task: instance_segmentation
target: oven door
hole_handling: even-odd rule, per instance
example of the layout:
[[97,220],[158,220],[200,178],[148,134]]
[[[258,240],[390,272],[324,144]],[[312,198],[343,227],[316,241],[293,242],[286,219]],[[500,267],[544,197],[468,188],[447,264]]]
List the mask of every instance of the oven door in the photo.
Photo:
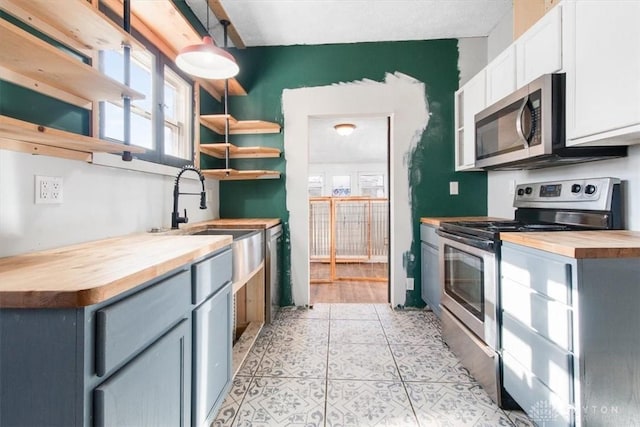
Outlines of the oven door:
[[497,338],[498,334],[496,305],[497,299],[497,260],[494,251],[472,246],[472,239],[451,235],[440,230],[439,234],[441,283],[443,287],[441,305],[447,309],[472,332],[493,349],[497,349]]

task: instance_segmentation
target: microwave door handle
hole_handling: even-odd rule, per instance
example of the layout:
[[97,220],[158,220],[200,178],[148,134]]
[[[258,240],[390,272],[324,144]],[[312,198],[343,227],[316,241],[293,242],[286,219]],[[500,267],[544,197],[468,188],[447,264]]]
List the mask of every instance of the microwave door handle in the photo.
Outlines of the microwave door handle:
[[529,143],[529,139],[525,136],[523,128],[523,122],[522,118],[529,101],[529,97],[526,96],[523,101],[521,106],[519,109],[516,119],[516,132],[523,142],[524,147],[528,149]]

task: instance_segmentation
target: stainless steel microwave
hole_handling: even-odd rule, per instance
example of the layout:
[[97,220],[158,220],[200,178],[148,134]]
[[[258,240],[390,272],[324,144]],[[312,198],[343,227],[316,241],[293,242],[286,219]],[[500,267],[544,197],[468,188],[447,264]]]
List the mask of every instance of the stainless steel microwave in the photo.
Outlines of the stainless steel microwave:
[[475,115],[475,167],[491,170],[506,170],[531,169],[627,156],[627,146],[587,147],[565,147],[565,74],[546,74],[535,80]]

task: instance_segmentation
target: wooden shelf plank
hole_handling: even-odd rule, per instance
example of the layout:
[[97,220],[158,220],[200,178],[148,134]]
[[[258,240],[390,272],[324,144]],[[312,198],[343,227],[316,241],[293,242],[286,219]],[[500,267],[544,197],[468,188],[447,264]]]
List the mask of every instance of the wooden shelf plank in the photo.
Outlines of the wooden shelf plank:
[[252,158],[278,158],[282,151],[276,148],[256,146],[246,147],[241,147],[225,143],[216,143],[214,144],[200,144],[200,152],[204,153],[211,156],[222,159],[226,158],[226,148],[229,147],[229,156],[231,159]]
[[135,99],[144,99],[143,95],[106,76],[94,68],[76,59],[14,25],[4,20],[0,20],[0,38],[2,45],[0,52],[0,65],[5,67],[17,73],[88,100],[96,101],[121,99],[123,93]]
[[221,180],[248,180],[271,179],[280,179],[280,172],[269,170],[246,170],[224,169],[206,169],[201,171],[205,177]]
[[[171,0],[133,0],[131,4],[131,11],[135,18],[132,22],[137,20],[172,49],[172,54],[165,52],[173,61],[181,49],[189,45],[200,43],[203,39],[190,24]],[[208,80],[196,78],[194,80],[200,83],[204,89],[219,101],[224,91],[224,80]],[[229,95],[236,96],[242,96],[247,94],[245,90],[236,79],[229,79]],[[106,0],[104,4],[118,14],[122,16],[122,0]]]
[[90,162],[93,160],[92,153],[84,151],[71,150],[67,149],[21,141],[2,138],[0,136],[0,149],[15,151],[35,155],[44,155],[54,157]]
[[[239,121],[229,115],[229,134],[235,135],[240,134],[256,134],[279,133],[281,129],[280,125],[276,123],[257,120],[247,120]],[[225,132],[225,114],[217,114],[215,115],[204,115],[200,116],[200,123],[222,136]]]
[[0,138],[67,149],[72,150],[91,153],[96,152],[119,153],[126,150],[135,153],[144,153],[145,149],[135,146],[125,146],[122,144],[109,142],[103,140],[39,125],[4,116],[0,116]]
[[79,46],[84,50],[120,50],[123,44],[129,44],[132,48],[143,50],[143,45],[85,0],[31,0],[27,1],[9,0],[2,0],[2,9],[32,25],[36,21],[35,28],[64,43],[64,39],[60,39],[59,35],[76,42],[70,47]]

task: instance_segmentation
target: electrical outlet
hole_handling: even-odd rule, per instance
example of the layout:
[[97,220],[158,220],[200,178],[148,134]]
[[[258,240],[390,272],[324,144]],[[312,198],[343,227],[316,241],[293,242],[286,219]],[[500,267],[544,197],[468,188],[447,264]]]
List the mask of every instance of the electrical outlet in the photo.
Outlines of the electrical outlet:
[[414,290],[414,278],[406,278],[406,290]]
[[449,182],[449,191],[450,195],[458,195],[459,193],[459,186],[457,181],[453,181]]
[[35,204],[61,204],[63,201],[63,177],[52,177],[35,175]]

